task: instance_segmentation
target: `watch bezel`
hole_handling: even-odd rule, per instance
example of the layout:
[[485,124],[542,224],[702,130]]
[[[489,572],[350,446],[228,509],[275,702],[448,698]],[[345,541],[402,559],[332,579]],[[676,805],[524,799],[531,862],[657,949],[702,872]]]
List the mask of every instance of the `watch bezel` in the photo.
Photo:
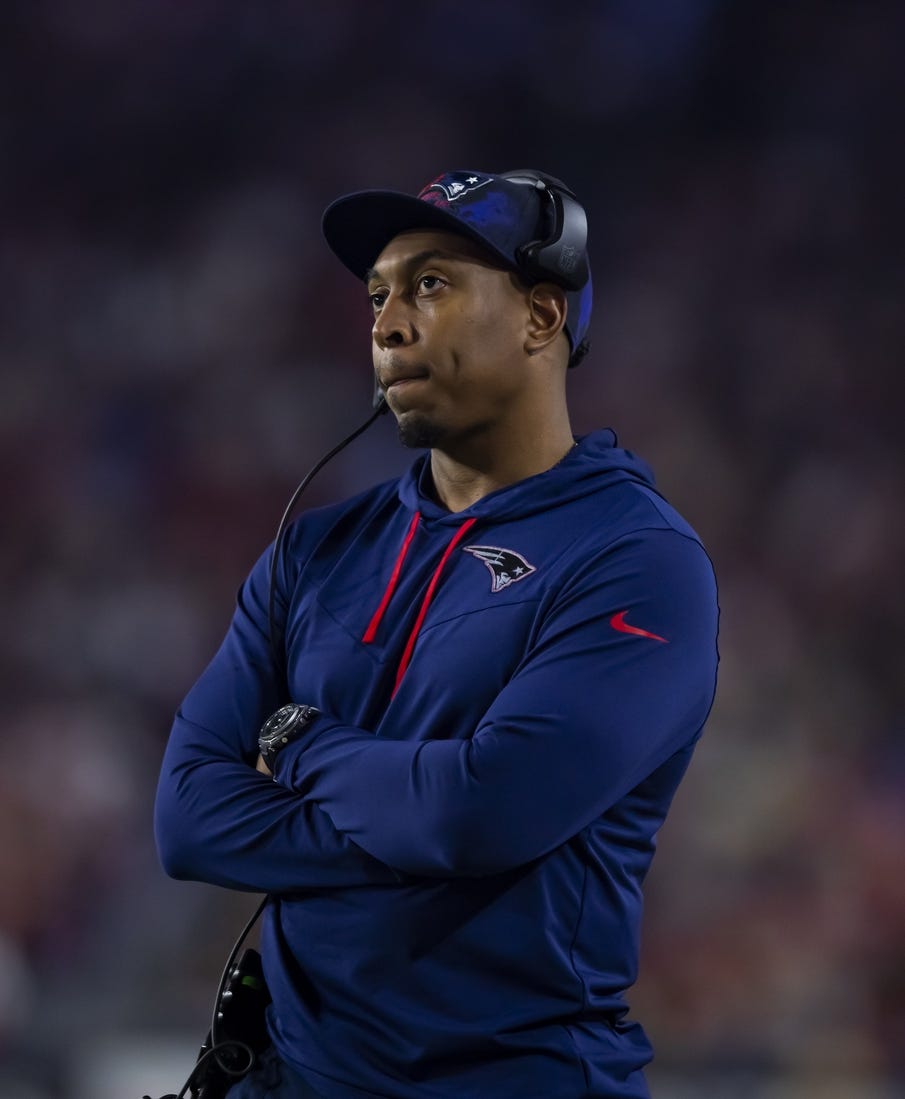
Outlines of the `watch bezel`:
[[266,719],[259,734],[258,745],[261,756],[267,766],[272,769],[272,765],[279,751],[293,741],[299,733],[306,728],[314,716],[320,712],[315,707],[303,704],[289,703],[277,710]]

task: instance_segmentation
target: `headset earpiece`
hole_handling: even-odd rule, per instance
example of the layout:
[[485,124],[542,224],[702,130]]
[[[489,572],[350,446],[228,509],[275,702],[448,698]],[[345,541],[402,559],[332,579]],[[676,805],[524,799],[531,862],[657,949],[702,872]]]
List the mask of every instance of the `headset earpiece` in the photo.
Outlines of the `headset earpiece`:
[[560,181],[525,169],[502,174],[502,178],[532,186],[546,197],[549,223],[545,237],[525,243],[518,249],[517,256],[521,267],[532,277],[554,281],[568,290],[577,291],[588,281],[589,267],[586,253],[587,239],[587,216],[573,192]]

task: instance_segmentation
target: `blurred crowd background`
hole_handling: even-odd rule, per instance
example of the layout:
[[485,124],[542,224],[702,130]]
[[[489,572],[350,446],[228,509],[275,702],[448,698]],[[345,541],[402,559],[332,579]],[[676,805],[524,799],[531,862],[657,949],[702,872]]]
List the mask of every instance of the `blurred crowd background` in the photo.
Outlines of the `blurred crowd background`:
[[[415,190],[445,168],[542,168],[569,181],[589,209],[596,297],[591,355],[571,380],[576,430],[608,426],[655,467],[661,488],[700,531],[717,565],[722,600],[721,683],[711,722],[665,829],[649,883],[642,977],[630,1001],[658,1049],[651,1076],[656,1099],[878,1099],[905,1094],[905,465],[903,461],[905,5],[898,2],[703,0],[489,0],[479,3],[118,0],[7,0],[0,13],[0,308],[3,630],[0,636],[0,1093],[7,1099],[130,1099],[180,1088],[203,1036],[222,961],[256,899],[165,879],[151,837],[151,801],[172,713],[226,630],[236,587],[272,534],[290,490],[313,461],[369,414],[369,310],[363,292],[321,243],[319,214],[335,195],[371,185]],[[325,470],[306,496],[309,505],[334,500],[402,470],[409,461],[386,418]]]

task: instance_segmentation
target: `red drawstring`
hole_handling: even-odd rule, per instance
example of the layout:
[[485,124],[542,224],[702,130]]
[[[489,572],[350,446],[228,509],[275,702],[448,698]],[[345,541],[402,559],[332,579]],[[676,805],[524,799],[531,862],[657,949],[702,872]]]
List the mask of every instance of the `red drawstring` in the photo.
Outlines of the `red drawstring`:
[[415,512],[397,557],[395,565],[382,599],[371,620],[362,638],[363,643],[372,643],[375,637],[377,629],[388,606],[398,581],[402,566],[420,521],[420,512]]
[[415,644],[444,567],[452,552],[457,545],[476,522],[476,518],[470,518],[463,523],[449,543],[433,575],[422,602],[416,621],[409,637],[398,668],[393,691],[393,696],[398,689],[410,661]]
[[[476,518],[470,518],[459,527],[444,552],[434,572],[425,594],[414,625],[406,644],[397,672],[393,692],[395,696],[410,661],[415,644],[445,565],[456,546],[476,522]],[[404,561],[413,540],[420,521],[420,513],[416,512],[413,517],[401,546],[391,575],[381,601],[365,631],[362,638],[363,643],[372,643],[375,639],[378,628],[391,600],[399,579]]]

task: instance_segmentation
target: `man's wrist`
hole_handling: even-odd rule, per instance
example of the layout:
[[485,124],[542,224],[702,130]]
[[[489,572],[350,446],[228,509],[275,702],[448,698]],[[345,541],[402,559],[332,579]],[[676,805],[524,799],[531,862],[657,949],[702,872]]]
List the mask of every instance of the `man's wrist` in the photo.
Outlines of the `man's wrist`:
[[262,726],[258,743],[260,755],[257,769],[265,773],[273,773],[276,760],[283,749],[300,739],[320,713],[318,709],[309,705],[292,703],[282,707],[269,717]]

